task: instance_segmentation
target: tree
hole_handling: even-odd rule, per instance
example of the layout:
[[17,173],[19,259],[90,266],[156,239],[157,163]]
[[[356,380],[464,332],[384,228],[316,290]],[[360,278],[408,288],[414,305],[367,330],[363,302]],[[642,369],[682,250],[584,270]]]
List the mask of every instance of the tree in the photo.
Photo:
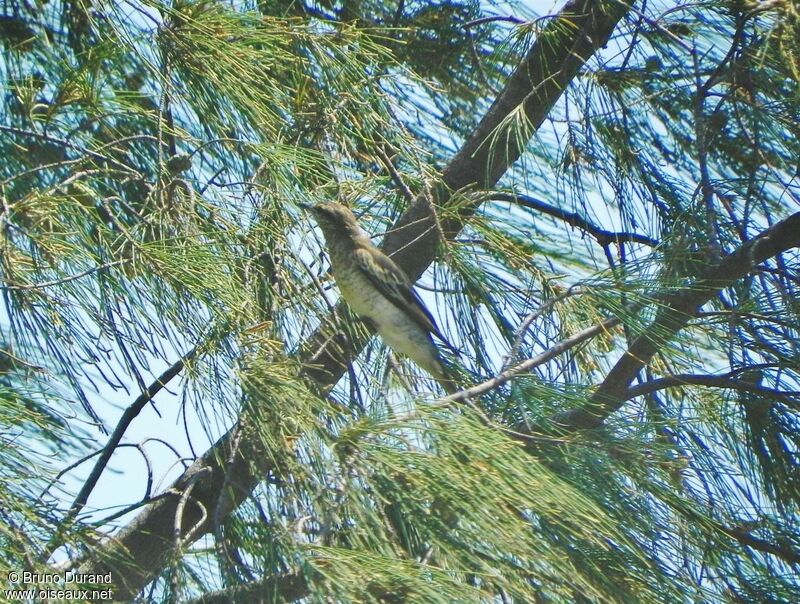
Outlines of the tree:
[[[4,301],[2,555],[7,568],[47,572],[59,567],[111,579],[118,600],[463,602],[476,601],[562,602],[797,601],[798,525],[798,253],[798,12],[790,2],[634,3],[572,0],[552,16],[465,1],[377,3],[64,2],[8,4],[3,18],[2,263]],[[319,237],[297,203],[332,199],[349,204],[411,279],[419,279],[448,336],[460,347],[465,390],[444,398],[435,384],[384,346],[336,300]],[[154,489],[152,473],[123,468],[147,493],[122,510],[92,510],[88,504],[125,448],[135,448],[149,464],[154,438],[181,457],[169,433],[132,441],[128,430],[150,408],[162,409],[164,389],[178,390],[184,414],[197,413],[211,442],[166,489]]]

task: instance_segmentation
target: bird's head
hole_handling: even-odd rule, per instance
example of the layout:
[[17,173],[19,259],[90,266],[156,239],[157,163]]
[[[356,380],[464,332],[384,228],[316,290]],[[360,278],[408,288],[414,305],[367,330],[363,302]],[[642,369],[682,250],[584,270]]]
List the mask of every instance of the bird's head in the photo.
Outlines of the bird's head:
[[309,204],[300,204],[300,207],[307,210],[312,214],[322,230],[326,235],[331,232],[338,233],[348,233],[354,235],[359,234],[360,230],[355,217],[349,208],[341,204],[333,202],[324,202],[322,203],[313,205]]

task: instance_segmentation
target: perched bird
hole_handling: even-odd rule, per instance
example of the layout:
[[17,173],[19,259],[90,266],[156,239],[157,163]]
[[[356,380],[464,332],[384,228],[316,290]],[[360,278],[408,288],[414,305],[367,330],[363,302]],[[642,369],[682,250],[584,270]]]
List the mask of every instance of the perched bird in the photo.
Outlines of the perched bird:
[[432,338],[436,337],[449,347],[453,348],[442,335],[433,317],[418,296],[404,271],[389,257],[376,247],[358,225],[355,217],[349,208],[337,203],[325,203],[301,206],[313,214],[325,237],[335,280],[344,299],[356,314],[372,323],[385,342],[395,351],[404,354],[429,373],[449,394],[458,391],[455,383],[448,377],[445,366]]

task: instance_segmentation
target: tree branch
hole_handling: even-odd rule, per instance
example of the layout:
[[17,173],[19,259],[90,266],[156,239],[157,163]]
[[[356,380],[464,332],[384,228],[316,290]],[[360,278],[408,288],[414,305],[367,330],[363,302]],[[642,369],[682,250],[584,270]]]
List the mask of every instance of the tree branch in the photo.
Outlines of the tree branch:
[[528,359],[502,372],[493,378],[472,387],[454,393],[442,399],[443,402],[449,401],[456,402],[480,396],[493,390],[517,376],[534,368],[552,359],[575,346],[609,330],[621,323],[620,318],[612,317],[579,332],[563,340],[537,356]]
[[197,354],[199,348],[195,347],[166,370],[139,395],[124,412],[102,450],[92,470],[45,550],[43,557],[48,558],[60,545],[64,534],[70,527],[73,521],[85,506],[99,479],[130,425],[143,409],[164,386],[182,371],[186,363],[191,361]]
[[576,213],[567,211],[527,195],[516,193],[497,192],[491,194],[491,199],[521,205],[564,221],[571,226],[577,228],[593,237],[601,246],[607,246],[611,244],[630,243],[637,243],[652,247],[658,246],[659,242],[655,239],[634,232],[616,232],[603,229]]
[[611,413],[616,412],[629,397],[629,388],[639,371],[648,364],[655,354],[697,315],[701,307],[719,292],[750,272],[754,267],[770,258],[795,247],[800,247],[800,211],[777,223],[723,258],[718,264],[711,266],[692,283],[679,293],[667,296],[660,300],[660,309],[652,323],[633,343],[612,369],[597,389],[586,407],[558,414],[553,420],[565,430],[570,430],[599,427]]
[[731,528],[719,526],[720,530],[725,534],[742,544],[755,550],[771,554],[794,566],[800,566],[800,552],[795,551],[788,545],[772,543],[756,537],[746,530],[742,528]]
[[[408,275],[415,282],[434,260],[441,233],[447,240],[453,240],[486,197],[477,196],[473,199],[452,198],[454,192],[491,189],[521,154],[530,139],[542,123],[565,89],[589,57],[606,44],[618,22],[630,8],[632,1],[570,0],[545,28],[472,134],[443,171],[442,178],[431,199],[427,192],[417,196],[386,235],[382,247]],[[340,352],[348,349],[343,334],[332,338],[321,327],[305,344],[301,358],[308,359],[313,353],[315,366],[308,368],[307,376],[324,390],[336,383],[346,369],[347,357]],[[520,128],[510,117],[520,106],[524,110],[525,128]],[[351,341],[351,348],[356,355],[367,342],[365,335],[361,341]],[[342,317],[340,304],[336,319]]]
[[636,386],[629,388],[626,394],[626,400],[649,394],[663,389],[691,385],[730,389],[743,392],[749,392],[766,396],[783,402],[797,408],[800,400],[800,391],[784,391],[755,384],[746,380],[736,379],[726,375],[684,374],[678,374],[652,380]]
[[679,512],[690,521],[701,523],[710,523],[716,530],[743,545],[757,551],[770,554],[779,558],[788,564],[795,566],[800,565],[800,552],[794,550],[787,540],[779,537],[776,544],[754,536],[751,531],[743,527],[729,527],[719,521],[705,517],[697,511],[690,508],[683,507]]
[[198,598],[190,601],[189,604],[226,604],[233,602],[244,604],[248,603],[259,604],[266,601],[293,602],[306,596],[308,592],[308,587],[304,576],[300,574],[285,574],[240,585],[204,594]]

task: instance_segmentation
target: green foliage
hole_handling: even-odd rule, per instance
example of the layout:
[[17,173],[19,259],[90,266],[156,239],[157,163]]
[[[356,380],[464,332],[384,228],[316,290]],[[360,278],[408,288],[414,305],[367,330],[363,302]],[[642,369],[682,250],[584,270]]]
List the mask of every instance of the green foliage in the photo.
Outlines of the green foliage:
[[[614,315],[622,322],[468,401],[437,401],[431,382],[374,340],[358,355],[365,331],[345,313],[333,313],[336,296],[319,236],[297,204],[334,199],[351,205],[369,234],[381,237],[415,196],[438,190],[442,171],[551,18],[493,18],[528,10],[468,1],[412,2],[93,2],[5,2],[0,23],[0,290],[3,296],[0,362],[0,555],[4,568],[45,571],[56,561],[105,551],[99,540],[164,488],[144,449],[157,440],[175,462],[197,457],[232,426],[222,468],[244,458],[247,477],[225,473],[216,510],[190,507],[205,487],[202,472],[182,488],[183,512],[204,518],[195,526],[165,521],[170,554],[137,591],[146,600],[183,601],[217,590],[260,585],[264,600],[367,602],[718,602],[798,600],[800,478],[797,474],[800,340],[796,249],[769,260],[715,295],[680,334],[652,324],[673,299],[694,290],[696,276],[798,207],[798,13],[791,2],[647,3],[630,12],[609,43],[568,87],[536,135],[521,107],[508,108],[504,125],[483,142],[499,157],[508,141],[524,140],[524,154],[493,191],[453,190],[446,208],[437,209],[437,230],[457,235],[441,244],[436,264],[420,280],[423,297],[461,353],[466,386],[481,382]],[[121,473],[138,490],[114,509],[81,505],[75,498],[124,409],[143,396],[142,415],[151,407],[185,421],[188,445],[183,448],[175,428],[123,439],[112,460],[135,448],[146,462],[124,465]],[[644,333],[659,345],[628,400],[596,430],[559,432],[559,418],[583,406],[630,344]],[[304,356],[317,329],[327,340],[346,333],[347,376],[328,389],[310,382],[316,350]],[[163,386],[176,395],[180,411],[139,393]],[[107,467],[94,491],[111,491]],[[179,377],[158,378],[181,359]]]

